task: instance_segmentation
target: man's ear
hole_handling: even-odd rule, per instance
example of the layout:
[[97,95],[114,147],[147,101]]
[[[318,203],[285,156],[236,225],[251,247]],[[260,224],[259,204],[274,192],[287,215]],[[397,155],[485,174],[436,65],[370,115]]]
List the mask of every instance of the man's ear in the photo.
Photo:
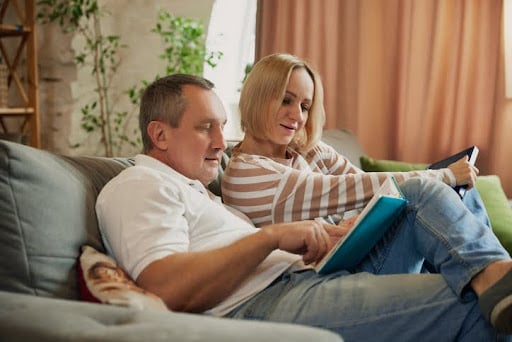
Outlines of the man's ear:
[[156,149],[162,150],[166,150],[168,146],[168,128],[163,122],[157,121],[151,121],[147,127],[147,132],[152,141]]

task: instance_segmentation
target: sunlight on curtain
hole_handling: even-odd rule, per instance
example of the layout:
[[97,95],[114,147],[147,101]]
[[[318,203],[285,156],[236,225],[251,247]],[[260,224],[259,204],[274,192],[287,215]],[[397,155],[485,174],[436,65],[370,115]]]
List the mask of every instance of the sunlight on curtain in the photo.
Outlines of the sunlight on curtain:
[[215,83],[217,92],[223,101],[228,115],[228,122],[224,131],[227,140],[240,140],[242,136],[238,111],[239,91],[243,81],[246,64],[252,64],[254,60],[255,38],[256,0],[216,0],[213,7],[208,30],[207,47],[208,51],[220,51],[224,53],[220,62],[215,68],[205,67],[204,76]]
[[505,62],[505,77],[506,97],[512,100],[512,0],[504,0],[503,4],[504,38]]

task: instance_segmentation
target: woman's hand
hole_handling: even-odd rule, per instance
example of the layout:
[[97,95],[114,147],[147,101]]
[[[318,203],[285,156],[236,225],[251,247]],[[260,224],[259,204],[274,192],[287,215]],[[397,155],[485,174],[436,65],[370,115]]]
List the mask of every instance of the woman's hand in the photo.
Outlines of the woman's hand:
[[468,157],[466,156],[449,165],[448,167],[453,173],[456,179],[456,185],[466,185],[470,188],[474,187],[477,175],[479,174],[479,169],[472,165],[468,162]]

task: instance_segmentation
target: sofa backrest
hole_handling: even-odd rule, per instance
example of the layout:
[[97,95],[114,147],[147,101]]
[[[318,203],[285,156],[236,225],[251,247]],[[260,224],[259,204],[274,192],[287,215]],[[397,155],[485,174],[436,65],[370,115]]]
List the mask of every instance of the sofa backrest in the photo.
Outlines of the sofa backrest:
[[88,244],[102,251],[104,250],[99,233],[94,207],[97,194],[107,181],[131,164],[130,160],[121,158],[77,157],[65,157],[19,144],[0,140],[0,290],[52,297],[69,298],[78,298],[78,292],[75,267],[81,244]]
[[[69,298],[78,298],[76,263],[82,245],[87,244],[103,252],[105,251],[100,235],[94,208],[97,195],[103,186],[123,169],[134,164],[130,158],[80,157],[62,156],[16,143],[0,140],[0,290],[52,297]],[[349,130],[329,130],[324,132],[323,140],[345,154],[355,163],[359,164],[359,157],[363,152],[355,137]],[[219,167],[219,176],[208,186],[213,193],[220,195],[220,179],[229,160],[231,144],[226,151]]]
[[353,132],[347,129],[329,129],[324,131],[322,137],[322,141],[333,147],[336,151],[350,160],[353,164],[359,168],[361,168],[360,157],[364,156],[365,152],[359,142],[357,138]]

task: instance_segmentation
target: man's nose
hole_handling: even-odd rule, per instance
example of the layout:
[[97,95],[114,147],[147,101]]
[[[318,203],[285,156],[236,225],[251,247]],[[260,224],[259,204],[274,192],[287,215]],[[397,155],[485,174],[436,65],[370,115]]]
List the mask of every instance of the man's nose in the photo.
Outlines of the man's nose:
[[223,134],[223,130],[220,126],[216,128],[214,133],[212,137],[212,147],[216,149],[218,149],[225,150],[227,146],[226,141]]

